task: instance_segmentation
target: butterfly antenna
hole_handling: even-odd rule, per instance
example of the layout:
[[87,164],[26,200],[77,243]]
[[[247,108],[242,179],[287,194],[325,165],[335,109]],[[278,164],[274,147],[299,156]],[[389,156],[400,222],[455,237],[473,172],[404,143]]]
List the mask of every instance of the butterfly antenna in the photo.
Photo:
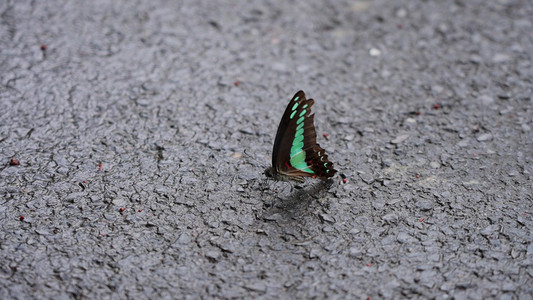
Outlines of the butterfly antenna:
[[289,193],[290,195],[293,191],[293,187],[291,183],[289,182],[287,182],[285,183],[289,185]]
[[[268,185],[268,190],[272,189],[271,188],[271,184],[268,183],[268,177],[263,177],[263,178],[259,180],[259,187],[261,190],[261,199],[262,197],[263,199],[265,190],[266,190],[265,185]],[[255,162],[255,166],[258,166],[263,169],[267,169],[266,168],[265,164],[259,161],[254,157],[246,152],[246,149],[244,149],[243,152],[248,159],[248,163],[250,163],[249,159],[250,160],[254,162]]]
[[231,184],[232,187],[233,185],[236,177],[237,177],[236,173],[235,175],[233,175],[232,179],[230,184]]
[[260,165],[259,166],[265,169],[267,167],[262,163],[246,152],[246,149],[244,149],[243,153],[250,159],[256,163],[256,165]]

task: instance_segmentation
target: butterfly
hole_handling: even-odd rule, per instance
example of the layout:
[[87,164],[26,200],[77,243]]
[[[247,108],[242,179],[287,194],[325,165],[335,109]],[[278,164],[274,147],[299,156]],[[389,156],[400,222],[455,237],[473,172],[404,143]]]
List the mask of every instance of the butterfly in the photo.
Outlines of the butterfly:
[[314,99],[306,99],[305,93],[301,90],[296,93],[287,106],[278,127],[273,149],[272,158],[272,166],[265,171],[266,176],[285,181],[292,180],[303,182],[305,177],[319,178],[325,180],[331,177],[337,172],[333,167],[332,162],[328,160],[328,156],[325,151],[320,145],[316,143],[316,133],[314,125],[314,114],[311,114],[311,108],[314,103]]

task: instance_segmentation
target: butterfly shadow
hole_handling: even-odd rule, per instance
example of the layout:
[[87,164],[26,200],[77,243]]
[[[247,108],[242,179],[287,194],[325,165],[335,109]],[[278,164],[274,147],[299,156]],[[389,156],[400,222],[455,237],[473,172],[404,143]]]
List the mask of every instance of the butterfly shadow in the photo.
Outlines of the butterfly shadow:
[[[333,183],[332,179],[327,181],[321,181],[317,183],[307,183],[303,185],[293,185],[292,183],[288,183],[291,189],[287,195],[273,195],[274,199],[265,201],[265,215],[271,215],[278,214],[282,216],[285,221],[299,219],[305,215],[311,214],[316,207],[316,204],[323,205],[327,203],[321,199],[325,197]],[[272,190],[271,193],[275,193]]]

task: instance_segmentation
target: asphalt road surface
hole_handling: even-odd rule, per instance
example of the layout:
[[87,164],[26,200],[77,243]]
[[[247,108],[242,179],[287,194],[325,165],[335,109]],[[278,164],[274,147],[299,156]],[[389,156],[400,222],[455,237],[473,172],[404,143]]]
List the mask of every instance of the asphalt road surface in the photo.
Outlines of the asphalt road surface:
[[[257,298],[262,299],[533,299],[533,63],[533,2],[524,0],[266,1],[26,1],[2,0],[0,8],[0,299],[209,299]],[[277,125],[290,98],[301,88],[313,100],[318,143],[326,150],[339,173],[328,182],[310,179],[302,184],[268,180],[262,173],[270,164]]]

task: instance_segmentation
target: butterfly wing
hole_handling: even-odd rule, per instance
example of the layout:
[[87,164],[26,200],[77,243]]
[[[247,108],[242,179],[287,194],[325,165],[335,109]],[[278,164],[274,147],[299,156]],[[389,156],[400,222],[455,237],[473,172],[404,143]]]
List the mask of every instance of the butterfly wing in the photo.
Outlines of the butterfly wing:
[[285,176],[291,179],[295,179],[299,177],[317,177],[325,180],[336,173],[332,163],[328,160],[328,156],[322,148],[316,142],[316,133],[314,125],[314,114],[311,113],[311,108],[314,103],[314,99],[306,99],[304,91],[298,91],[289,103],[284,113],[278,128],[275,140],[272,157],[272,164],[275,173]]

